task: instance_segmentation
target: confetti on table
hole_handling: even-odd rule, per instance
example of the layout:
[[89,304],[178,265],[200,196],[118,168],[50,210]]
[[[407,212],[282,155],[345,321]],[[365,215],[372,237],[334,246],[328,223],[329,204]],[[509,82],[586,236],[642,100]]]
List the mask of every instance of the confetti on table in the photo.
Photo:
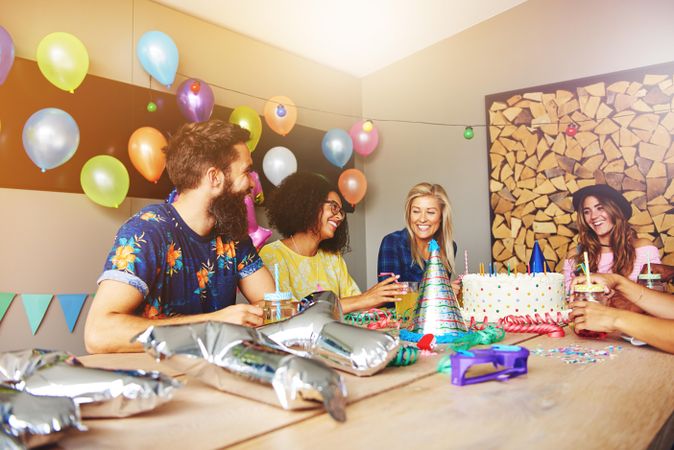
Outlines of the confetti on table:
[[565,364],[587,364],[596,363],[615,358],[618,352],[622,351],[622,346],[609,345],[601,349],[595,349],[583,347],[579,345],[574,345],[567,347],[560,347],[549,349],[545,349],[539,348],[531,350],[531,354],[538,356],[551,357],[555,357],[562,360]]

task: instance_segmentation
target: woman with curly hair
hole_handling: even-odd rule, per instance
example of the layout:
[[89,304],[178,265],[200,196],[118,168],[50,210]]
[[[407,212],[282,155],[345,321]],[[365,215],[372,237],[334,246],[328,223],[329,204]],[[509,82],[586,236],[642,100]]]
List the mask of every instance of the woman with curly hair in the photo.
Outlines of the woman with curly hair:
[[650,241],[638,238],[628,221],[632,213],[631,205],[619,192],[604,183],[582,188],[573,194],[573,205],[577,213],[578,247],[565,262],[563,270],[567,289],[576,273],[584,252],[588,253],[590,268],[592,273],[617,273],[635,282],[642,268],[647,262],[660,263],[659,251]]
[[284,291],[291,291],[295,299],[301,299],[315,291],[332,290],[340,299],[344,313],[377,306],[396,300],[402,293],[395,283],[397,277],[390,277],[362,293],[350,275],[342,255],[349,249],[348,223],[337,189],[318,174],[298,172],[287,177],[270,197],[266,212],[270,223],[284,237],[261,248],[260,255],[267,267],[279,265],[279,286]]

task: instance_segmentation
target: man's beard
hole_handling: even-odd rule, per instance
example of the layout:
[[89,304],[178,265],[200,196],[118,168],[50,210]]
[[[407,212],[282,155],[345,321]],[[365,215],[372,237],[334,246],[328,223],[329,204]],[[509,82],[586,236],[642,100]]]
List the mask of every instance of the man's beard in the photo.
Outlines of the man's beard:
[[248,227],[246,209],[244,199],[248,192],[231,192],[227,190],[218,197],[212,200],[209,210],[215,219],[215,224],[214,228],[217,234],[232,240],[238,241],[244,239],[247,235]]

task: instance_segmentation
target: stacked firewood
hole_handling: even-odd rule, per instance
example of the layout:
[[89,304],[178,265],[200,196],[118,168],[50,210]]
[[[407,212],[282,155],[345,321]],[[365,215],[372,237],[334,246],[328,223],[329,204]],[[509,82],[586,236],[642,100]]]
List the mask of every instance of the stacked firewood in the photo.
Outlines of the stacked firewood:
[[492,256],[495,261],[521,271],[525,269],[535,240],[539,241],[549,265],[560,272],[564,259],[576,245],[576,217],[571,200],[572,193],[587,185],[606,183],[621,192],[632,203],[633,213],[630,222],[639,235],[652,241],[661,249],[664,264],[674,264],[674,146],[671,139],[674,134],[674,78],[670,75],[646,75],[641,82],[632,81],[600,82],[577,88],[575,93],[568,90],[557,90],[553,92],[530,92],[512,96],[503,101],[494,101],[489,107],[489,128],[490,198],[492,213]]

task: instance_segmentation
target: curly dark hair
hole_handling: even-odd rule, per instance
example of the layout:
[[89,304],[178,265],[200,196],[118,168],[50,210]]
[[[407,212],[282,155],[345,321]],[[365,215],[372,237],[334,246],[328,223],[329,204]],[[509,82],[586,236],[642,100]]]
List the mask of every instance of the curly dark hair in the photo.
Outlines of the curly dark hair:
[[[280,185],[270,196],[266,205],[266,212],[270,225],[276,228],[283,237],[287,238],[298,232],[313,231],[318,232],[324,204],[330,192],[334,192],[341,196],[337,188],[320,175],[307,172],[297,172],[284,179]],[[350,251],[347,219],[345,214],[344,219],[335,232],[333,238],[321,241],[318,248],[330,253],[345,253]]]

